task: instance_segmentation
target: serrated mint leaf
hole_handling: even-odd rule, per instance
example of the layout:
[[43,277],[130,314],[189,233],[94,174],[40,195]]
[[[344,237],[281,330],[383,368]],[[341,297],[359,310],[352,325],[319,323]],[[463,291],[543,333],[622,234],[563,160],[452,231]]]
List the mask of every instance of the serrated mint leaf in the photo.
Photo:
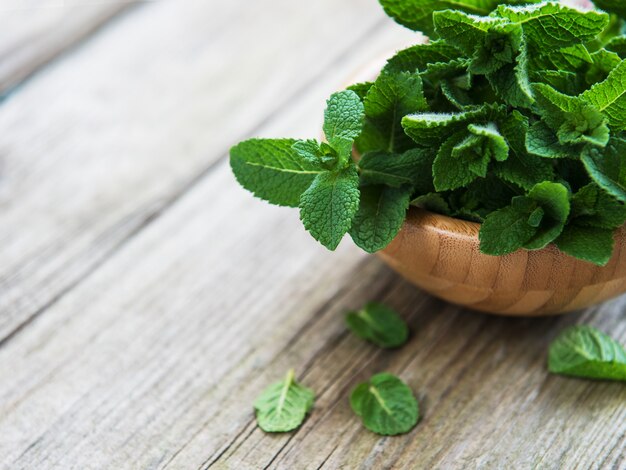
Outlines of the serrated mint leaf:
[[581,158],[584,165],[591,179],[602,188],[622,202],[626,202],[626,141],[619,139],[612,139],[605,149],[599,149],[589,148],[585,149]]
[[440,148],[432,167],[435,189],[439,192],[459,188],[467,185],[479,177],[485,177],[490,159],[489,155],[473,150],[481,147],[481,138],[466,131],[460,131],[451,136]]
[[592,63],[587,68],[585,75],[585,80],[587,84],[592,85],[606,80],[610,74],[622,61],[619,55],[613,52],[611,52],[605,49],[601,49],[591,54]]
[[305,227],[316,240],[331,250],[335,250],[343,237],[351,227],[352,221],[358,210],[360,193],[359,188],[359,177],[355,166],[351,165],[345,169],[331,172],[329,171],[319,174],[308,189],[303,193],[300,199],[300,217]]
[[474,44],[474,48],[473,59],[469,69],[472,73],[485,75],[496,72],[507,65],[517,62],[517,57],[525,46],[523,32],[522,28],[518,25],[514,24],[494,24],[487,32],[482,41],[482,44]]
[[419,196],[411,201],[410,205],[417,207],[433,212],[445,215],[451,216],[452,212],[447,202],[444,198],[440,193],[429,193]]
[[537,4],[522,6],[513,6],[503,5],[499,6],[494,15],[521,25],[528,42],[535,48],[542,50],[549,50],[586,42],[594,39],[609,24],[609,18],[607,14],[593,10],[584,12],[561,4],[557,2],[545,2]]
[[387,373],[373,375],[370,380],[357,386],[353,391],[350,398],[351,407],[356,414],[360,416],[366,428],[379,435],[396,435],[408,432],[416,425],[419,419],[419,409],[417,401],[411,389],[397,377]]
[[409,333],[409,329],[405,322],[395,311],[384,305],[379,303],[371,302],[359,311],[351,312],[346,315],[346,322],[351,331],[360,338],[371,342],[383,348],[395,348],[401,346],[406,343]]
[[547,182],[548,181],[537,184],[533,187],[528,194],[527,198],[533,201],[543,210],[544,214],[536,233],[524,244],[524,248],[532,250],[543,248],[556,239],[562,232],[568,217],[570,210],[569,193],[566,187],[559,183]]
[[507,142],[500,132],[496,123],[490,122],[483,125],[475,124],[470,124],[468,127],[469,132],[475,136],[480,138],[481,152],[488,155],[490,158],[501,162],[507,159],[509,155],[509,147]]
[[590,103],[599,111],[603,113],[608,119],[610,126],[617,129],[622,130],[626,129],[626,61],[622,61],[618,66],[614,68],[606,79],[602,82],[596,84],[579,96]]
[[381,150],[400,153],[412,147],[412,140],[404,133],[401,123],[402,118],[409,114],[427,110],[427,105],[422,88],[422,80],[418,74],[405,72],[393,73],[383,72],[377,79],[364,98],[365,124],[363,132],[356,142],[357,149],[362,153]]
[[350,235],[357,246],[369,253],[374,253],[385,248],[393,240],[400,230],[405,219],[412,191],[411,186],[404,186],[400,188],[395,188],[379,185],[362,187],[360,199],[359,209],[352,223]]
[[328,99],[326,109],[324,113],[324,120],[323,131],[331,147],[337,152],[340,162],[347,163],[350,158],[354,141],[360,134],[362,130],[364,118],[364,107],[358,95],[354,91],[346,90],[341,92],[335,93]]
[[332,167],[337,161],[337,154],[327,143],[321,143],[321,144],[314,140],[308,139],[310,140],[303,140],[295,142],[292,147],[302,158],[317,166],[326,167],[324,166]]
[[536,121],[530,128],[526,136],[526,150],[531,154],[546,158],[571,158],[576,157],[576,150],[569,146],[561,144],[555,132],[542,121]]
[[471,15],[458,10],[444,10],[442,11],[436,11],[433,15],[433,19],[436,32],[450,44],[458,48],[468,55],[472,55],[478,45],[483,44],[489,30],[496,25],[501,25],[507,23],[501,19],[483,16]]
[[510,105],[523,108],[530,107],[534,102],[534,98],[528,73],[528,63],[526,46],[522,46],[521,50],[514,63],[504,65],[499,69],[486,75],[487,78],[499,97],[503,99]]
[[593,182],[581,188],[572,198],[571,205],[571,217],[574,221],[576,225],[608,229],[614,229],[623,225],[626,221],[626,206]]
[[550,346],[548,364],[550,372],[558,374],[592,379],[626,381],[626,353],[623,346],[607,335],[594,328],[587,326],[575,326],[567,329],[556,338]]
[[432,164],[435,157],[431,149],[415,148],[398,155],[385,152],[373,152],[365,154],[358,163],[362,182],[369,184],[381,184],[396,188],[405,185],[410,185],[419,193],[425,193],[433,190],[432,175]]
[[522,208],[509,206],[492,213],[488,215],[482,225],[479,233],[480,247],[481,252],[486,254],[498,256],[514,252],[523,247],[537,232],[537,228],[528,223],[530,213],[527,207]]
[[461,57],[461,51],[453,46],[442,40],[429,42],[425,44],[418,44],[398,52],[393,57],[388,60],[383,72],[393,73],[404,72],[408,72],[412,73],[425,71],[429,64],[440,63],[446,63]]
[[313,408],[314,398],[314,393],[311,389],[304,387],[296,382],[294,370],[290,370],[284,380],[273,384],[268,387],[259,395],[254,404],[257,422],[260,428],[267,432],[287,432],[295,429],[301,425],[307,414]]
[[232,148],[230,152],[230,162],[232,170],[240,184],[256,196],[277,205],[297,207],[301,196],[323,170],[320,166],[302,157],[292,148],[296,141],[291,139],[252,139],[240,143]]
[[612,255],[614,243],[613,230],[596,227],[571,224],[564,228],[563,233],[554,241],[559,249],[567,254],[576,258],[591,262],[597,265],[602,266],[606,265],[610,259]]

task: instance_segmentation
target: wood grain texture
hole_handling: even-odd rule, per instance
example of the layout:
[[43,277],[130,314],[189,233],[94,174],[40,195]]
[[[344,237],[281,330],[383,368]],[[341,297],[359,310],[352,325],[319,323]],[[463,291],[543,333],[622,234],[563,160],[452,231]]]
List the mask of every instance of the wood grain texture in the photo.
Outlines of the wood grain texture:
[[82,0],[1,0],[0,5],[0,99],[42,67],[76,44],[82,41],[112,19],[124,11],[141,2],[134,0],[108,0],[104,1]]
[[609,299],[626,292],[626,261],[623,256],[626,249],[626,229],[622,228],[615,233],[616,242],[613,256],[606,266],[601,267],[569,257],[552,245],[544,249],[533,251],[521,250],[505,256],[496,257],[482,254],[479,249],[479,224],[456,219],[414,208],[409,212],[406,222],[397,237],[380,255],[390,266],[416,285],[430,293],[448,301],[481,311],[507,315],[535,316],[564,313],[582,309]]
[[[377,5],[367,0],[340,2],[321,0],[308,6],[306,15],[295,14],[300,7],[287,0],[265,0],[251,3],[240,0],[218,3],[196,0],[150,2],[128,13],[88,43],[31,80],[0,107],[0,287],[0,339],[9,337],[90,273],[125,242],[168,207],[238,141],[255,132],[259,125],[301,94],[316,104],[313,118],[317,129],[326,97],[359,65],[367,62],[368,54],[377,54],[415,36],[389,22],[380,30],[384,18]],[[370,51],[361,46],[347,58],[346,49],[367,42]],[[357,11],[361,20],[349,28],[344,28]]]
[[[347,240],[331,254],[304,233],[296,211],[273,207],[255,199],[236,185],[225,159],[228,144],[247,135],[308,136],[318,132],[324,98],[355,68],[396,41],[413,36],[390,23],[380,29],[376,2],[319,0],[304,7],[285,0],[234,2],[156,3],[130,13],[90,43],[34,79],[0,107],[0,150],[6,170],[0,188],[0,308],[5,332],[25,324],[0,347],[0,469],[234,469],[401,468],[422,469],[509,468],[620,469],[626,466],[626,389],[623,385],[552,377],[545,369],[546,346],[562,328],[574,322],[591,323],[626,343],[626,300],[622,298],[568,317],[541,319],[498,318],[469,312],[426,295],[398,277],[374,257],[364,255]],[[365,430],[349,408],[347,396],[353,385],[384,369],[399,374],[420,397],[424,419],[409,435],[383,439]],[[256,428],[251,405],[256,394],[294,366],[301,381],[318,392],[315,409],[299,431],[285,435],[266,435]],[[412,340],[399,351],[381,351],[347,333],[342,314],[370,300],[381,300],[398,309],[411,325]],[[52,101],[40,118],[34,105],[45,97]],[[82,73],[71,92],[59,85]],[[313,57],[324,65],[320,74],[310,74]],[[355,9],[364,20],[354,23]],[[287,14],[292,23],[277,20]]]

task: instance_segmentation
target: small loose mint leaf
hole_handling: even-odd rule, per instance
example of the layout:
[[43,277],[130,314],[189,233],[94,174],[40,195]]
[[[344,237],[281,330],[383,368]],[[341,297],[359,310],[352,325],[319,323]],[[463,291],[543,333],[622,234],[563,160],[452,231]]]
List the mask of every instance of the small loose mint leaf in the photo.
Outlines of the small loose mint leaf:
[[392,73],[407,72],[413,73],[426,71],[428,64],[443,63],[448,63],[453,60],[460,58],[461,51],[444,41],[440,40],[422,44],[418,44],[398,52],[392,58],[388,60],[382,72]]
[[598,149],[588,148],[583,152],[582,161],[591,179],[602,188],[622,202],[626,203],[626,141],[621,139],[613,138],[604,150]]
[[300,217],[305,227],[315,239],[331,250],[335,250],[343,237],[347,233],[358,210],[360,194],[359,189],[359,177],[355,166],[352,165],[345,169],[332,172],[325,172],[318,175],[310,186],[302,195],[300,199]]
[[436,193],[428,193],[420,196],[411,201],[411,205],[417,207],[433,212],[449,216],[451,216],[452,212],[448,203],[440,193]]
[[464,187],[479,177],[485,177],[489,161],[489,156],[473,149],[481,149],[481,141],[480,137],[474,135],[470,135],[465,131],[461,131],[452,135],[440,148],[434,161],[432,169],[435,189],[438,192]]
[[546,158],[571,158],[576,157],[576,149],[566,145],[561,144],[555,132],[542,121],[536,121],[530,128],[526,136],[526,149],[530,154]]
[[412,191],[411,186],[404,186],[400,188],[395,188],[379,185],[362,187],[360,200],[359,209],[352,223],[350,235],[357,246],[369,253],[374,253],[385,248],[396,236],[400,230],[404,221],[409,204]]
[[591,183],[581,188],[572,198],[571,205],[571,218],[575,219],[576,225],[599,228],[610,229],[614,229],[623,225],[626,221],[626,205],[620,202],[601,188],[596,183]]
[[407,433],[416,425],[419,419],[419,408],[418,403],[411,389],[398,378],[388,373],[380,373],[371,377],[369,382],[358,385],[353,391],[350,397],[351,408],[362,420],[365,427],[376,434],[383,435],[395,435]]
[[580,95],[581,98],[590,103],[599,111],[603,113],[608,119],[610,126],[616,129],[622,130],[626,129],[626,61],[622,61],[619,65],[612,70],[607,79],[602,82],[595,84],[591,88]]
[[483,16],[470,15],[457,10],[446,10],[433,12],[433,20],[437,34],[443,38],[450,44],[458,48],[468,55],[472,55],[475,51],[476,47],[484,43],[489,30],[496,25],[507,23],[501,19]]
[[407,151],[399,155],[382,152],[365,153],[358,163],[360,171],[361,181],[366,184],[381,184],[397,188],[404,185],[410,185],[419,193],[427,193],[434,189],[432,181],[432,166],[435,156],[431,149],[418,148]]
[[575,326],[567,329],[556,338],[550,346],[548,364],[550,372],[569,376],[603,380],[609,380],[626,381],[626,352],[623,346],[609,336],[594,328],[587,326]]
[[337,157],[333,149],[328,144],[322,143],[321,144],[314,140],[308,139],[310,140],[303,140],[295,142],[292,147],[302,158],[316,165],[332,165],[337,161]]
[[416,72],[412,74],[407,72],[393,73],[382,72],[363,100],[366,118],[363,132],[356,142],[357,149],[362,153],[380,150],[399,153],[407,150],[413,146],[410,138],[405,134],[401,125],[402,118],[409,114],[427,110],[427,105],[422,88],[422,80]]
[[341,162],[347,164],[350,158],[354,141],[361,133],[363,127],[364,115],[364,107],[358,95],[354,91],[348,90],[332,94],[327,103],[327,107],[324,113],[324,120],[323,131],[331,147],[336,151]]
[[351,331],[357,336],[378,346],[384,348],[395,348],[401,346],[406,343],[409,333],[408,327],[403,319],[393,310],[382,304],[371,302],[359,311],[351,312],[346,315],[346,322]]
[[503,5],[499,6],[494,15],[519,24],[523,27],[524,35],[529,43],[534,48],[540,50],[552,50],[590,41],[603,31],[609,22],[609,16],[605,13],[593,10],[585,12],[565,6],[557,2],[546,2],[527,6],[513,6]]
[[567,221],[570,210],[569,192],[565,186],[559,183],[550,182],[546,181],[538,184],[533,187],[528,194],[527,198],[531,200],[541,207],[544,213],[541,223],[536,232],[531,239],[525,242],[524,248],[532,250],[541,249],[545,247],[560,235]]
[[320,165],[303,158],[292,148],[296,141],[291,139],[252,139],[240,143],[232,148],[230,152],[230,164],[237,181],[246,189],[252,192],[255,196],[277,205],[297,207],[299,203],[301,195],[310,187],[314,180],[323,170]]
[[558,248],[565,253],[576,258],[591,262],[597,265],[602,266],[606,265],[612,256],[614,243],[613,230],[589,226],[579,226],[571,223],[565,227],[562,234],[554,241]]
[[286,432],[291,431],[299,427],[314,404],[314,392],[296,382],[294,371],[290,370],[284,380],[273,384],[268,387],[259,395],[254,404],[257,422],[260,428],[267,432]]
[[610,13],[614,13],[622,18],[626,18],[626,3],[622,0],[593,0],[594,5],[601,9]]
[[527,208],[519,208],[512,205],[491,213],[487,216],[480,229],[479,236],[481,253],[497,256],[508,254],[516,251],[524,246],[536,233],[538,229],[528,223],[529,216],[529,212]]

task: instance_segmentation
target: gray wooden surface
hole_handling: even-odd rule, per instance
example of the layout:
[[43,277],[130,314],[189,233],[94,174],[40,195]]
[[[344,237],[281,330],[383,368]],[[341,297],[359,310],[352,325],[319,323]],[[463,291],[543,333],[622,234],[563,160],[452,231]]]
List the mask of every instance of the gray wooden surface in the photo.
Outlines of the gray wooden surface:
[[[581,381],[548,375],[545,368],[546,345],[564,327],[575,322],[591,323],[626,343],[626,298],[566,317],[528,320],[497,318],[463,310],[427,296],[345,241],[334,254],[317,245],[301,228],[296,211],[271,207],[238,188],[227,165],[228,146],[250,136],[317,136],[325,98],[373,58],[416,41],[415,35],[386,20],[375,0],[228,0],[162,0],[143,2],[56,0],[0,0],[0,189],[0,464],[7,469],[383,468],[626,469],[626,386],[617,384]],[[383,439],[363,429],[346,401],[351,387],[383,369],[400,375],[420,397],[424,420],[408,435]],[[297,433],[267,436],[255,427],[251,404],[257,393],[293,366],[302,382],[318,391],[314,412]],[[413,331],[411,342],[399,351],[380,351],[345,332],[342,313],[373,299],[389,302],[407,318]]]

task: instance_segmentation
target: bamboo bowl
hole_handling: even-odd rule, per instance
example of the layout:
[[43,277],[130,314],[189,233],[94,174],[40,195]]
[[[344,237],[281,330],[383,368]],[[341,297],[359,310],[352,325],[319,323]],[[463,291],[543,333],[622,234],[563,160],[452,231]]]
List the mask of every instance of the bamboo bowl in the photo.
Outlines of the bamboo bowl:
[[501,315],[528,316],[555,315],[581,309],[614,297],[626,292],[626,230],[623,226],[616,233],[614,254],[608,264],[602,267],[573,258],[561,252],[553,245],[537,251],[520,250],[506,256],[491,256],[480,253],[478,235],[480,224],[456,219],[411,207],[401,231],[388,247],[379,253],[380,257],[392,268],[408,280],[429,293],[444,300],[473,309]]

